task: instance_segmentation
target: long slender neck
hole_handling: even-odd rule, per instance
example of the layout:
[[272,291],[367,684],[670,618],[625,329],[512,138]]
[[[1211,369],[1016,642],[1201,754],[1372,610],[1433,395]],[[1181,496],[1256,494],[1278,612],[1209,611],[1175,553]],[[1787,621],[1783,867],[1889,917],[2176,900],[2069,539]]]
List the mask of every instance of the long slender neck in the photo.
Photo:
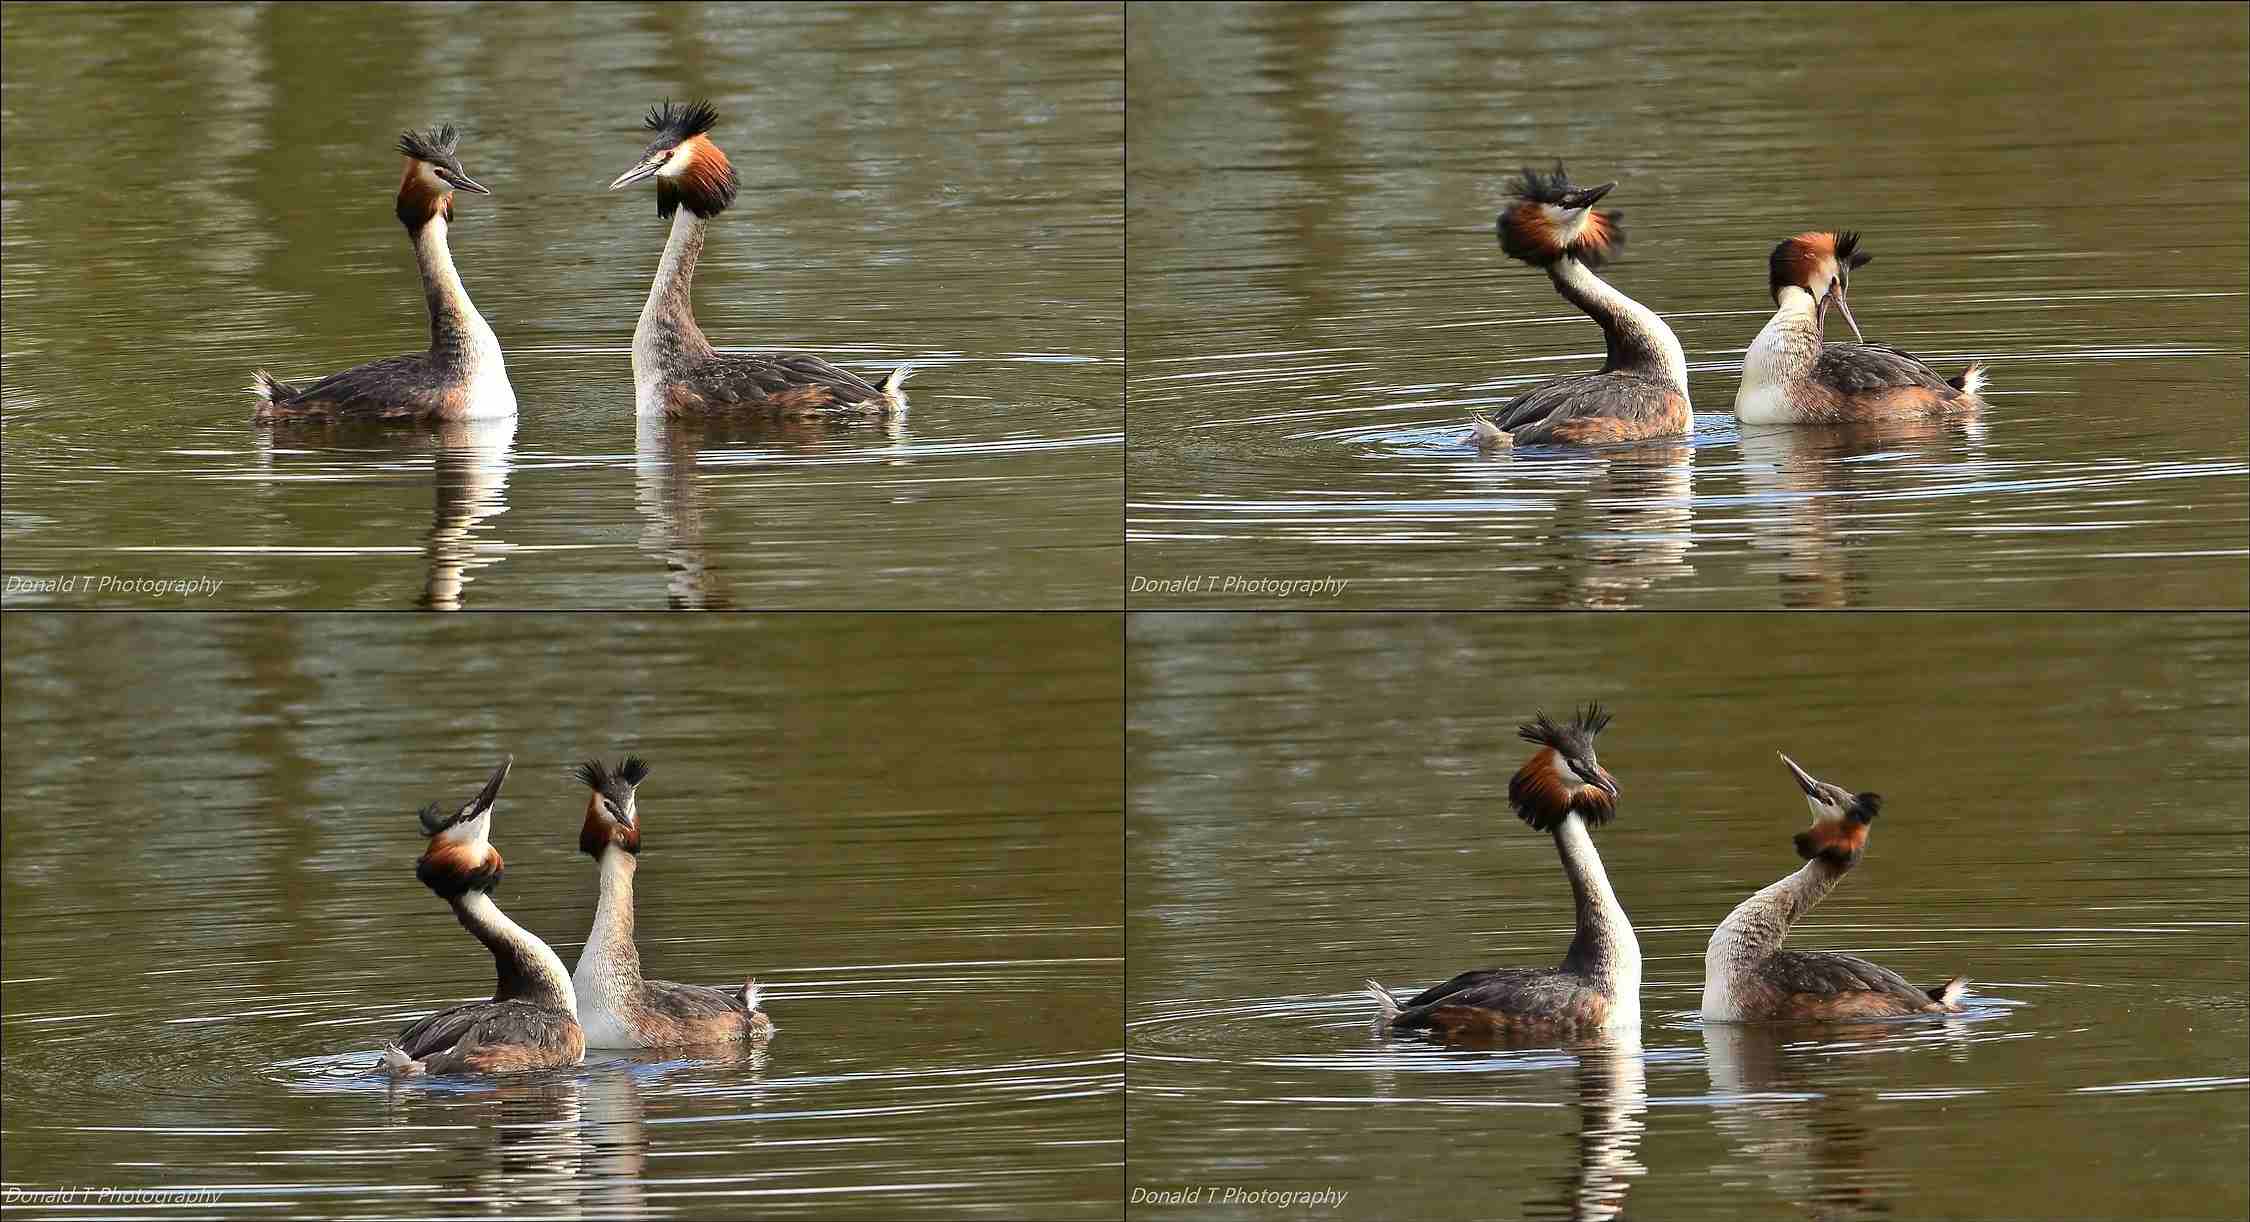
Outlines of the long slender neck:
[[569,976],[556,953],[534,935],[507,917],[487,893],[472,891],[451,900],[458,921],[491,950],[498,970],[494,1001],[522,1000],[567,1011],[575,1016],[576,1006]]
[[1785,286],[1780,290],[1776,312],[1745,352],[1742,385],[1745,392],[1768,386],[1787,386],[1809,376],[1823,349],[1822,322],[1812,295],[1798,286]]
[[676,352],[708,358],[713,350],[693,318],[691,295],[693,275],[704,242],[705,220],[683,205],[677,209],[661,261],[635,332],[635,362],[642,360],[644,347],[655,345],[650,354],[668,358]]
[[1611,887],[1588,830],[1581,817],[1574,813],[1567,816],[1553,833],[1566,875],[1572,886],[1576,911],[1576,932],[1562,966],[1564,970],[1592,976],[1620,995],[1630,993],[1637,1014],[1637,997],[1640,978],[1640,952],[1635,934]]
[[643,982],[634,934],[635,916],[634,884],[638,857],[614,845],[605,849],[599,863],[599,895],[596,911],[577,973],[590,981],[595,974],[603,976],[610,987],[636,988]]
[[1688,389],[1684,352],[1670,328],[1655,313],[1607,283],[1575,258],[1565,257],[1550,266],[1549,273],[1559,293],[1603,327],[1607,357],[1603,372],[1631,372],[1667,379],[1684,395]]
[[1713,933],[1712,945],[1726,947],[1734,958],[1761,958],[1779,949],[1790,928],[1831,891],[1850,869],[1816,857],[1791,874],[1755,893],[1736,907]]
[[487,345],[496,348],[489,326],[476,311],[456,271],[447,240],[447,222],[442,213],[432,216],[412,235],[431,321],[431,356],[441,364],[466,366],[486,356]]

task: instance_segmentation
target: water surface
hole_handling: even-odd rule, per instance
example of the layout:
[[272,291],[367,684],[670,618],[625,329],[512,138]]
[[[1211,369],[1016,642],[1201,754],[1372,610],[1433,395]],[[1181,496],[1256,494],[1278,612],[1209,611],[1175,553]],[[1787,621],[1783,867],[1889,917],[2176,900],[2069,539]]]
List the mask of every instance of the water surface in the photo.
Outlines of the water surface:
[[[21,579],[92,575],[72,591],[10,584],[11,605],[152,605],[128,580],[220,581],[197,605],[307,607],[1087,607],[1116,605],[1121,561],[1121,6],[1095,6],[8,6],[5,13],[4,332],[7,575]],[[865,375],[915,363],[904,424],[636,429],[629,343],[666,235],[649,190],[603,192],[646,144],[639,117],[662,98],[711,97],[744,191],[713,228],[696,279],[698,321],[722,349],[813,350]],[[298,380],[428,345],[427,320],[408,242],[392,214],[400,129],[456,122],[465,166],[496,195],[458,197],[452,243],[465,285],[501,339],[522,412],[511,428],[361,433],[253,429],[245,387],[255,366]],[[102,82],[97,156],[70,99]]]
[[[1347,1194],[1325,1217],[2030,1218],[2241,1216],[2250,1196],[2242,1150],[2250,1135],[2250,883],[2243,816],[2250,803],[2250,642],[2243,617],[2085,616],[1138,616],[1131,617],[1128,869],[1129,1184],[1137,1191],[1216,1190],[1194,1205],[1142,1206],[1135,1217],[1244,1217],[1225,1191]],[[1596,840],[1646,957],[1639,1047],[1455,1049],[1374,1034],[1362,977],[1414,990],[1471,967],[1553,965],[1570,939],[1571,897],[1551,844],[1507,811],[1506,781],[1528,753],[1515,722],[1592,698],[1616,710],[1599,752],[1624,792],[1620,815]],[[1697,1019],[1707,935],[1736,902],[1800,865],[1789,842],[1808,814],[1776,748],[1832,782],[1885,795],[1864,863],[1791,934],[1790,946],[1864,954],[1920,982],[1971,975],[1968,1012],[1942,1020],[1802,1027],[1708,1028]]]
[[[1226,577],[1347,581],[1333,605],[1409,607],[2240,607],[2250,603],[2250,170],[2250,19],[2241,7],[1829,7],[1806,21],[1761,6],[1369,6],[1149,6],[1129,20],[1130,578],[1155,582],[1212,575],[1199,589],[1142,588],[1134,606],[1271,605],[1286,599],[1227,586]],[[1600,367],[1601,334],[1537,273],[1502,258],[1492,228],[1516,169],[1560,157],[1583,182],[1614,181],[1630,244],[1605,275],[1665,316],[1685,348],[1697,426],[1689,438],[1621,451],[1481,455],[1459,444],[1468,418],[1552,377]],[[1978,423],[1847,431],[1739,427],[1730,412],[1743,350],[1771,314],[1765,262],[1776,241],[1807,228],[1857,228],[1876,260],[1852,279],[1852,303],[1869,340],[1908,348],[1950,373],[1979,358],[1992,366],[1991,408]]]
[[[1116,616],[752,618],[664,625],[604,617],[20,616],[7,621],[4,819],[0,819],[4,1182],[13,1190],[108,1187],[215,1190],[200,1209],[142,1207],[149,1216],[591,1215],[1116,1217],[1121,1171],[1118,637]],[[567,773],[576,758],[645,754],[637,941],[651,976],[717,985],[756,975],[780,1032],[765,1049],[590,1055],[579,1071],[389,1085],[368,1072],[381,1045],[419,1015],[491,993],[492,961],[414,879],[419,805],[467,800],[502,752],[516,754],[493,833],[509,867],[499,903],[573,963],[595,907],[595,868],[575,848],[585,791]],[[86,1209],[25,1208],[24,1216],[87,1217]]]

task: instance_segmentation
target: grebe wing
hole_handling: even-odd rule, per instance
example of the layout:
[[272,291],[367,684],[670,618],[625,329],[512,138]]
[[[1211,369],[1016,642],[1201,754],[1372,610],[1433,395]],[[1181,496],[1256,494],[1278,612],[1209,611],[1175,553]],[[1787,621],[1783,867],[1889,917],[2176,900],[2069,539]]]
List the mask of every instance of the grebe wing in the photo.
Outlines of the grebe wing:
[[1670,383],[1626,373],[1607,373],[1571,380],[1566,398],[1549,406],[1538,418],[1516,427],[1502,422],[1501,428],[1511,432],[1517,445],[1534,445],[1552,442],[1594,444],[1681,433],[1688,412],[1686,399]]
[[691,1020],[747,1013],[740,986],[732,990],[662,981],[644,981],[644,999],[651,1008],[678,1019]]
[[525,1001],[471,1002],[432,1014],[407,1028],[395,1043],[411,1058],[420,1061],[453,1048],[473,1031],[478,1045],[545,1046],[565,1039],[573,1020],[564,1012]]
[[378,418],[410,415],[438,410],[447,386],[425,354],[407,354],[366,363],[328,376],[300,389],[296,394],[274,407],[286,413],[328,414],[343,418]]
[[809,414],[883,405],[887,400],[883,391],[865,380],[818,357],[806,354],[770,355],[723,353],[684,380],[710,409],[785,409]]
[[1502,431],[1513,433],[1543,420],[1580,394],[1592,383],[1605,375],[1590,374],[1560,380],[1532,388],[1507,403],[1490,417]]
[[1872,391],[1901,386],[1918,386],[1950,394],[1958,390],[1925,362],[1901,349],[1875,344],[1839,343],[1824,345],[1813,372],[1814,379],[1847,393]]
[[468,1030],[475,1026],[482,1013],[491,1009],[498,1003],[484,1001],[467,1003],[434,1013],[411,1024],[395,1041],[400,1049],[415,1060],[422,1060],[433,1054],[453,1047]]
[[1850,993],[1876,993],[1891,994],[1926,1002],[1930,999],[1927,990],[1918,988],[1894,971],[1855,956],[1836,953],[1783,951],[1773,955],[1759,971],[1772,986],[1785,993],[1829,997]]
[[1466,972],[1425,991],[1404,1003],[1394,1026],[1413,1027],[1425,1024],[1431,1012],[1439,1007],[1466,1007],[1516,1013],[1556,1005],[1580,988],[1579,980],[1558,971],[1546,969],[1492,969]]

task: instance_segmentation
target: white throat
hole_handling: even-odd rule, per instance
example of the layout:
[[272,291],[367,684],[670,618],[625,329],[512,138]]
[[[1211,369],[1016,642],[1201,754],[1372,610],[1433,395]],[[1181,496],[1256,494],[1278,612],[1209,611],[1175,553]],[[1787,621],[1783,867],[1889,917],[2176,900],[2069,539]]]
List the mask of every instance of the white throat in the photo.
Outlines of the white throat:
[[1819,355],[1821,344],[1815,298],[1805,289],[1792,285],[1782,287],[1777,310],[1745,353],[1742,375],[1735,401],[1735,414],[1740,422],[1757,424],[1793,422],[1799,416],[1792,404],[1791,388],[1808,374]]
[[1642,956],[1634,930],[1607,877],[1589,831],[1580,815],[1568,815],[1555,834],[1566,870],[1587,901],[1579,916],[1581,937],[1591,931],[1603,940],[1608,949],[1602,983],[1613,999],[1605,1027],[1617,1029],[1639,1026]]
[[429,219],[415,235],[417,257],[434,315],[443,313],[444,322],[433,316],[433,331],[449,326],[458,330],[463,342],[462,360],[468,381],[466,419],[513,416],[518,408],[496,335],[469,298],[449,251],[448,223],[442,213]]
[[677,344],[681,328],[701,338],[692,315],[692,279],[703,243],[706,221],[684,205],[676,209],[662,257],[635,329],[633,355],[637,410],[640,415],[663,414],[659,386],[665,375],[667,361],[680,355],[667,345]]
[[599,898],[588,938],[571,978],[588,1044],[597,1047],[634,1047],[639,1042],[632,1029],[631,1010],[643,983],[634,934],[634,878],[637,866],[634,856],[615,846],[604,849],[599,865]]
[[1841,880],[1842,872],[1815,859],[1739,903],[1714,931],[1707,945],[1701,1016],[1710,1021],[1740,1021],[1744,1015],[1743,1004],[1744,988],[1760,965],[1780,949],[1795,921],[1811,910]]

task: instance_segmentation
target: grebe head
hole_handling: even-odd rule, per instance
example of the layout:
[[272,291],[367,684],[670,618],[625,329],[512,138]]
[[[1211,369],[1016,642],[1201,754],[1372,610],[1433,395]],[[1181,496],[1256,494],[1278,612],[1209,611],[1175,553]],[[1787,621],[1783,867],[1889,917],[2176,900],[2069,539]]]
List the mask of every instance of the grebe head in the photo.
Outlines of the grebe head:
[[1499,215],[1496,225],[1500,244],[1507,255],[1534,266],[1548,267],[1569,256],[1589,268],[1598,268],[1624,245],[1621,212],[1591,207],[1618,184],[1611,182],[1586,188],[1571,185],[1559,159],[1551,176],[1526,167],[1512,188],[1517,200]]
[[609,184],[610,191],[653,177],[656,181],[660,217],[670,218],[678,206],[685,204],[694,215],[708,219],[725,210],[734,201],[740,183],[726,156],[706,135],[718,120],[715,108],[706,100],[677,107],[668,100],[661,107],[652,109],[644,121],[644,127],[655,135],[638,161]]
[[1597,705],[1588,705],[1574,720],[1558,724],[1540,711],[1532,722],[1519,725],[1519,737],[1541,747],[1510,780],[1509,799],[1519,817],[1536,830],[1550,831],[1561,825],[1566,816],[1575,812],[1590,826],[1600,826],[1614,817],[1619,790],[1615,779],[1597,763],[1593,741],[1611,720],[1611,714]]
[[422,828],[431,840],[417,864],[417,878],[439,896],[450,899],[471,891],[493,892],[499,885],[505,868],[501,856],[489,842],[489,829],[498,794],[513,762],[506,756],[476,796],[449,813],[434,801],[418,813]]
[[1882,798],[1874,792],[1851,793],[1844,788],[1816,780],[1785,754],[1778,753],[1805,797],[1814,819],[1812,828],[1795,836],[1794,843],[1799,855],[1808,860],[1817,858],[1841,865],[1853,865],[1863,853],[1870,825],[1879,812]]
[[1769,259],[1769,291],[1778,306],[1783,288],[1794,286],[1803,290],[1815,300],[1818,319],[1824,324],[1826,311],[1832,304],[1839,310],[1858,341],[1865,342],[1845,299],[1849,272],[1871,262],[1873,255],[1858,249],[1859,236],[1853,231],[1833,232],[1819,231],[1803,233],[1778,244]]
[[612,843],[636,856],[640,847],[640,833],[635,802],[635,789],[648,774],[648,766],[638,756],[629,756],[613,770],[595,758],[576,767],[575,776],[592,790],[581,833],[580,850],[598,860]]
[[397,205],[398,218],[411,230],[418,230],[435,215],[451,220],[453,192],[456,188],[490,196],[491,191],[469,177],[458,157],[458,131],[450,124],[423,131],[405,131],[399,139],[398,150],[405,158]]

